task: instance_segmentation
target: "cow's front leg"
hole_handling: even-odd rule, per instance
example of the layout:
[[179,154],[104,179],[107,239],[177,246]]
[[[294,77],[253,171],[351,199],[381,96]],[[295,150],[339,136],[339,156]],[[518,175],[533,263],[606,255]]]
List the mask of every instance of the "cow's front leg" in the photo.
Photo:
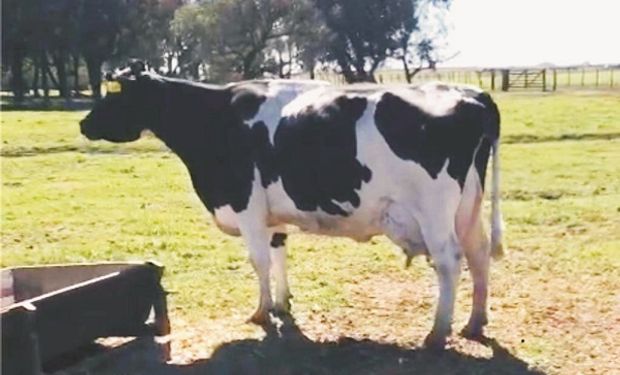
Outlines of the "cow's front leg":
[[249,319],[249,321],[259,325],[263,325],[270,322],[270,318],[269,313],[273,305],[270,287],[270,258],[269,235],[266,226],[262,227],[258,226],[252,228],[242,229],[241,233],[248,249],[250,261],[257,275],[259,284],[259,302],[258,307],[254,314]]
[[286,263],[287,252],[286,243],[287,236],[285,227],[278,227],[272,231],[270,246],[271,246],[273,258],[273,269],[275,278],[276,288],[274,312],[277,314],[287,314],[290,310],[290,300],[292,296],[290,292],[287,278]]
[[259,303],[256,312],[250,317],[249,321],[260,325],[264,325],[270,323],[270,318],[269,313],[273,306],[270,288],[270,268],[271,264],[270,251],[270,232],[266,223],[267,211],[264,191],[255,186],[254,187],[246,210],[237,213],[237,221],[239,229],[247,247],[249,254],[250,261],[257,275],[259,284]]

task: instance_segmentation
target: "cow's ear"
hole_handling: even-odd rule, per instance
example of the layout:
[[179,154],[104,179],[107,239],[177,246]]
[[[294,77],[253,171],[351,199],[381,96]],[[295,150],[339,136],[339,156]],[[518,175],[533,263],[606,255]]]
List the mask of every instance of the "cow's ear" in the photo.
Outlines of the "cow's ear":
[[144,62],[139,60],[134,60],[130,62],[129,66],[131,70],[132,75],[136,77],[140,76],[142,72],[146,71],[146,66]]

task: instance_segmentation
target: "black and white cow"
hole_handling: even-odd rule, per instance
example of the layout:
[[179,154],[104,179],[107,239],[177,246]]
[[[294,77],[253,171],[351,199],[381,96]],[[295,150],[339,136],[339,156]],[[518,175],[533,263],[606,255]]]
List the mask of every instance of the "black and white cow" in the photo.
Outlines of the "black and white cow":
[[[103,139],[114,142],[136,141],[144,130],[150,130],[178,155],[188,169],[196,192],[223,232],[243,237],[259,281],[260,293],[259,307],[250,320],[256,323],[268,323],[270,310],[288,312],[290,296],[286,273],[286,223],[311,233],[349,237],[362,242],[382,233],[404,250],[407,255],[426,254],[434,264],[439,284],[439,300],[433,328],[426,340],[428,346],[443,347],[451,329],[456,289],[462,254],[467,260],[474,282],[473,309],[465,334],[480,335],[487,321],[486,310],[489,258],[501,253],[501,219],[498,194],[499,174],[498,156],[499,112],[489,95],[474,88],[442,84],[428,84],[416,87],[353,86],[335,87],[323,82],[307,81],[251,81],[219,86],[163,77],[145,71],[141,63],[133,63],[130,68],[108,75],[110,91],[81,122],[81,133],[92,140]],[[490,244],[480,221],[486,168],[491,150],[493,154],[492,203],[492,233]],[[270,268],[276,279],[275,305],[270,290]]]

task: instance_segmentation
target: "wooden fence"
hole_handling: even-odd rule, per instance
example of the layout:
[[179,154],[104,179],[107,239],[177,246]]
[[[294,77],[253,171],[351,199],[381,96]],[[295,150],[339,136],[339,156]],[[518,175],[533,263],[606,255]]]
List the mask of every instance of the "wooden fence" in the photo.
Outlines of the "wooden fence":
[[[544,68],[484,69],[480,70],[470,69],[440,69],[433,71],[424,71],[415,76],[412,83],[416,84],[431,81],[439,81],[470,84],[492,91],[500,90],[507,91],[525,90],[552,91],[564,89],[620,89],[620,66],[615,67],[580,67]],[[381,70],[375,76],[378,83],[407,83],[402,71],[396,70]],[[340,84],[346,84],[342,76],[333,73],[318,73],[317,78]]]

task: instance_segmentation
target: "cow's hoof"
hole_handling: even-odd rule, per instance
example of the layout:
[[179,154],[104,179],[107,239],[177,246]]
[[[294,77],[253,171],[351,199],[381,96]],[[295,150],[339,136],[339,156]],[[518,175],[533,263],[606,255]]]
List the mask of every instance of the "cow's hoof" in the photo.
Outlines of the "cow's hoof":
[[424,343],[424,347],[430,350],[436,351],[440,351],[445,349],[446,343],[446,336],[444,335],[440,335],[434,332],[432,332],[428,334],[428,335],[425,339]]
[[286,300],[281,302],[277,302],[274,304],[273,311],[274,315],[279,316],[284,316],[289,314],[291,309],[291,305],[289,300],[287,298]]
[[265,326],[271,324],[271,319],[268,310],[262,310],[258,309],[247,321],[248,323],[252,323],[261,326]]
[[476,340],[484,337],[484,329],[483,325],[479,324],[473,324],[469,323],[461,330],[460,335],[465,338],[470,339]]
[[466,326],[460,332],[461,336],[470,339],[479,339],[484,337],[483,331],[488,322],[486,316],[480,315],[482,316],[473,315],[469,320]]

